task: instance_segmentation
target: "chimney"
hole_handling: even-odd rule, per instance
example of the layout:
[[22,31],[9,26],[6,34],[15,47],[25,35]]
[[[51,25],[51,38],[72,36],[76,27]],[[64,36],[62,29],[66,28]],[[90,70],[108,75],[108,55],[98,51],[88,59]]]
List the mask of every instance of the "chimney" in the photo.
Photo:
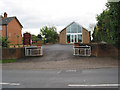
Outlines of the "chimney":
[[4,12],[4,18],[7,18],[7,14],[8,13]]

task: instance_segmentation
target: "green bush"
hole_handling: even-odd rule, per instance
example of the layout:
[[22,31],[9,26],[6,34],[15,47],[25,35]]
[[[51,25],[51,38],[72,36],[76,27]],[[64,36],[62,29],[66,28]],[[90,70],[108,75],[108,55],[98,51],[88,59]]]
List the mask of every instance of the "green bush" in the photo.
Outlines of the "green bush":
[[2,47],[8,47],[8,46],[10,42],[9,40],[8,42],[8,38],[6,38],[2,37],[1,39],[3,40],[0,40],[2,43]]

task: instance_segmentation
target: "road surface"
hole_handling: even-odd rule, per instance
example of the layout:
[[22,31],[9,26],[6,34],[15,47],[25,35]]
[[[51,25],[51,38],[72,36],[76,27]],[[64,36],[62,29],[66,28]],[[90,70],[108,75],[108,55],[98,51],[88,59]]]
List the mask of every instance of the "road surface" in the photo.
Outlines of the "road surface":
[[97,88],[101,87],[114,88],[118,86],[118,69],[116,68],[103,68],[101,69],[90,69],[68,70],[70,69],[64,70],[11,70],[13,69],[3,70],[2,73],[3,77],[2,78],[2,82],[0,83],[3,87],[4,88]]

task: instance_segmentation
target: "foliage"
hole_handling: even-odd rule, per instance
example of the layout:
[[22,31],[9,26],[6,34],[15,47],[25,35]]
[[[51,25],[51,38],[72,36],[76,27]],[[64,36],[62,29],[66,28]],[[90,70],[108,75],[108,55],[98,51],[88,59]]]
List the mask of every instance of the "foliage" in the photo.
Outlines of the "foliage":
[[42,39],[42,38],[41,34],[38,34],[37,36],[41,41]]
[[2,41],[2,47],[8,47],[8,46],[10,42],[9,40],[8,42],[8,38],[1,37],[3,38],[1,38],[2,40],[0,40],[1,41]]
[[45,40],[46,38],[46,43],[54,43],[58,41],[58,34],[56,30],[56,27],[52,26],[53,27],[48,27],[46,26],[41,29],[40,30],[42,36],[46,36],[42,38]]
[[40,41],[41,39],[40,35],[39,37],[33,34],[31,36],[32,41]]
[[94,30],[92,37],[93,35],[93,41],[97,42],[102,41],[104,41],[111,44],[115,44],[117,46],[119,41],[120,27],[120,15],[119,17],[120,13],[119,11],[120,9],[120,2],[110,2],[106,3],[107,10],[106,8],[99,16],[98,14],[96,18],[98,22],[97,23],[96,28],[95,26]]

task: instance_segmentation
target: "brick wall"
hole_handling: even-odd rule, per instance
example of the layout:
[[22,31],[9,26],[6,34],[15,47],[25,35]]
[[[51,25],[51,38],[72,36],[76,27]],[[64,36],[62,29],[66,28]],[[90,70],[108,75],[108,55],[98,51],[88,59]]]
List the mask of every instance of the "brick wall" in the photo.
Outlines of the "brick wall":
[[117,56],[118,56],[118,49],[112,45],[110,44],[98,44],[97,48],[98,47],[97,53],[99,54],[96,56],[101,56],[99,57],[103,56],[101,57],[108,56],[114,56],[112,57]]
[[[90,43],[90,35],[88,31],[84,28],[83,27],[82,34],[82,41],[85,45],[86,44]],[[60,44],[66,44],[66,29],[64,29],[64,30],[60,32],[60,39],[59,37],[60,41]]]
[[66,44],[66,29],[64,29],[64,30],[60,32],[60,38],[59,36],[60,42],[60,44]]
[[6,27],[8,26],[4,25],[3,24],[2,28],[1,32],[2,30],[2,35],[0,36],[5,37],[6,37]]
[[[7,26],[8,30],[7,28],[7,36],[9,37],[8,40],[12,42],[9,44],[22,44],[22,28],[19,24],[17,20],[14,18]],[[19,35],[19,37],[16,36]]]
[[[9,44],[22,44],[22,28],[19,24],[17,20],[15,18],[7,25],[3,25],[2,28],[2,36],[5,37],[6,37],[6,33],[8,38],[8,39],[11,43]],[[16,36],[20,35],[19,36],[19,37]],[[7,34],[6,32],[7,29]],[[1,32],[0,31],[0,33],[1,33]]]
[[23,57],[24,57],[25,53],[25,52],[24,48],[2,48],[2,59],[17,59]]
[[90,36],[88,31],[84,28],[82,28],[82,42],[86,44],[89,43],[90,43]]

